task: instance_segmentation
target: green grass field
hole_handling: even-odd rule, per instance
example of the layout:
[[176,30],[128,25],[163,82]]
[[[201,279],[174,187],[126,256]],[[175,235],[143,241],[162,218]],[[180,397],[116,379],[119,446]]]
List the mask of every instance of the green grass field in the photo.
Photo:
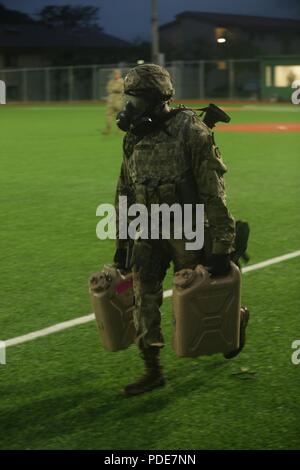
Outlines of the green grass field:
[[[300,299],[299,290],[300,258],[244,274],[243,301],[251,310],[248,342],[242,354],[232,361],[226,361],[220,356],[192,359],[177,359],[171,348],[171,301],[166,299],[163,306],[163,327],[167,344],[162,355],[168,381],[167,386],[150,394],[126,400],[118,395],[119,390],[141,372],[142,364],[134,347],[118,353],[108,353],[100,346],[96,326],[93,322],[7,349],[7,365],[0,365],[0,449],[300,449],[300,365],[291,364],[292,342],[300,337]],[[110,136],[104,138],[99,131],[104,125],[104,108],[100,106],[0,106],[1,274],[0,339],[5,340],[89,313],[91,309],[87,288],[88,276],[112,259],[114,242],[96,239],[96,207],[102,202],[112,202],[121,160],[121,134],[116,131]],[[235,217],[249,220],[251,227],[251,264],[300,249],[299,168],[300,138],[298,133],[220,133],[215,136],[229,170],[226,179],[229,206]],[[230,112],[233,123],[270,122],[300,122],[300,107],[272,105],[246,109],[239,107]],[[166,277],[165,288],[170,288],[171,276]],[[242,368],[247,368],[249,373],[237,374]]]

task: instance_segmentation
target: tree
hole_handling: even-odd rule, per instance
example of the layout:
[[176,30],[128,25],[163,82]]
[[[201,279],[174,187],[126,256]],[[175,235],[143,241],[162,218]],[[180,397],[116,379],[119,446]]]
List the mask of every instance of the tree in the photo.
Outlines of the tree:
[[94,6],[80,6],[64,5],[60,6],[54,5],[48,5],[43,8],[37,15],[40,21],[41,21],[45,24],[56,27],[61,27],[69,29],[80,27],[99,27],[98,22],[99,8]]
[[6,8],[3,4],[0,4],[0,24],[23,24],[34,23],[34,21],[31,17],[24,13]]

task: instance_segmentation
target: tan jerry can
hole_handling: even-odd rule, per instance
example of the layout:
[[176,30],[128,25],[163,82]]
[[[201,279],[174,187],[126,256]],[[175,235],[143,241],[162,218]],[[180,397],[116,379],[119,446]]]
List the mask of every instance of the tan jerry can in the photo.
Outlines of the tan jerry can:
[[104,347],[108,350],[112,352],[127,348],[134,342],[135,336],[135,330],[132,313],[133,309],[134,301],[132,277],[131,273],[124,275],[117,269],[109,265],[105,265],[102,272],[97,273],[92,276],[90,280],[90,294],[101,341]]
[[187,356],[192,357],[217,353],[227,353],[239,348],[240,322],[241,273],[237,266],[231,262],[232,268],[228,276],[212,278],[208,272],[201,264],[194,269],[183,269],[175,274],[173,285],[173,340],[172,345],[174,350],[179,357]]

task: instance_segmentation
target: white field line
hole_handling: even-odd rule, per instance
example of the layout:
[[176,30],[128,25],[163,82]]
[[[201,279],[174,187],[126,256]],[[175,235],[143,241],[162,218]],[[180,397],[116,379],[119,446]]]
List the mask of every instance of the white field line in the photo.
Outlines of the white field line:
[[[6,340],[5,343],[6,346],[13,346],[33,340],[42,337],[64,330],[74,326],[84,324],[94,320],[94,313],[92,313],[87,315],[79,317],[63,322],[54,325],[37,331],[13,338]],[[275,264],[300,256],[300,250],[273,258],[269,259],[265,261],[248,266],[243,268],[241,272],[245,273],[258,270],[269,266]],[[172,297],[172,290],[165,290],[164,293],[164,298]]]
[[[291,105],[275,106],[265,106],[261,105],[261,106],[252,104],[254,105],[244,105],[235,109],[238,111],[250,111],[257,112],[255,111],[264,112],[297,112],[295,113],[300,112],[300,108],[292,104]],[[229,102],[228,104],[224,105],[224,107],[229,106],[230,106]]]

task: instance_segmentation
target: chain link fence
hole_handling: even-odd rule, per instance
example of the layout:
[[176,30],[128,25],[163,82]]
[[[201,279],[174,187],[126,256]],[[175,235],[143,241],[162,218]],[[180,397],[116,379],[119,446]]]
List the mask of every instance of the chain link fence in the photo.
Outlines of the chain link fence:
[[[104,66],[100,65],[57,67],[51,67],[35,69],[10,69],[0,70],[0,79],[6,83],[7,102],[62,101],[96,101],[105,99],[107,82],[111,77],[114,69],[119,68],[124,76],[134,64],[128,64],[121,66],[117,64]],[[171,74],[175,85],[177,100],[192,100],[212,98],[237,99],[259,99],[261,94],[260,85],[260,75],[261,65],[259,60],[225,60],[220,61],[174,61],[165,65]]]

